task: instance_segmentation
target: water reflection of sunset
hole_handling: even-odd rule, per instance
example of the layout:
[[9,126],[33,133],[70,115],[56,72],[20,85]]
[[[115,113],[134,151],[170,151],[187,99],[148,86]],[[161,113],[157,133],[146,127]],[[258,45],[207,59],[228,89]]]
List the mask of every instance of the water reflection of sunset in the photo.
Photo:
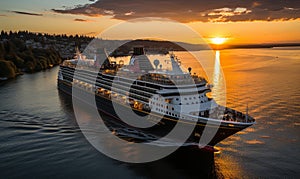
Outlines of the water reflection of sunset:
[[[231,156],[227,154],[223,153],[221,153],[223,155],[218,154],[215,154],[215,165],[218,170],[218,178],[242,178],[246,175],[243,172],[242,166],[239,165],[238,161]],[[232,152],[236,152],[234,149]],[[219,176],[220,175],[222,176]]]

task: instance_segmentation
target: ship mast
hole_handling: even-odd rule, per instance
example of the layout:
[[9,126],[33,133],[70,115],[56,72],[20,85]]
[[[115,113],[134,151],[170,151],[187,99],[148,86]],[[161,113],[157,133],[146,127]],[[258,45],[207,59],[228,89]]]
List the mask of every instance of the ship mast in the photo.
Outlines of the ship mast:
[[248,122],[248,111],[249,113],[248,104],[247,102],[246,111],[246,122]]

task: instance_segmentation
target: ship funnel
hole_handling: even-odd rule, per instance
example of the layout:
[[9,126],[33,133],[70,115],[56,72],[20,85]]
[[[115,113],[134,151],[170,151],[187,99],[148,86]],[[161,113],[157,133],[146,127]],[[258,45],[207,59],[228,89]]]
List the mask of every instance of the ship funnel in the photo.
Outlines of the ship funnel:
[[137,56],[138,55],[144,55],[145,53],[144,52],[144,48],[142,47],[134,47],[133,50],[133,55]]

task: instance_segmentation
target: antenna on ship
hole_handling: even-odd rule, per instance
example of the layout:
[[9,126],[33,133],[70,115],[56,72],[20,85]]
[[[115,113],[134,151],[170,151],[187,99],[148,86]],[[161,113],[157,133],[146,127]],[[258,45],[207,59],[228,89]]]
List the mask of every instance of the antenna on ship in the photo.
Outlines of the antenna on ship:
[[248,122],[248,114],[249,110],[248,107],[248,103],[247,101],[246,112],[246,122]]
[[97,60],[97,55],[95,50],[94,55],[94,62],[98,61]]
[[106,57],[109,61],[110,62],[111,62],[110,55],[110,54],[105,47],[104,49],[103,49]]
[[109,57],[109,53],[108,53],[106,48],[103,49],[105,54],[107,58]]
[[79,49],[77,45],[75,48],[75,57],[79,60],[81,60],[81,54]]

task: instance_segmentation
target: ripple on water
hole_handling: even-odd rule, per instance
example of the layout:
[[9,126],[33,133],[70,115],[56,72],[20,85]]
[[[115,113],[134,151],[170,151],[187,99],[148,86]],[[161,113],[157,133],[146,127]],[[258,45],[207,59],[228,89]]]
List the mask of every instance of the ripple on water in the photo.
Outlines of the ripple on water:
[[[299,178],[299,155],[300,98],[299,87],[299,51],[280,51],[273,49],[247,49],[243,50],[227,50],[221,51],[221,64],[225,66],[224,71],[227,90],[227,105],[245,113],[247,102],[249,106],[249,112],[256,120],[256,124],[224,140],[218,145],[221,149],[221,153],[216,155],[215,160],[217,175],[221,178],[239,178],[248,177],[282,178],[282,176],[290,176],[294,178]],[[44,72],[31,75],[23,75],[15,85],[6,85],[1,92],[1,102],[9,103],[10,109],[0,110],[0,145],[0,168],[9,176],[15,177],[28,176],[33,177],[31,171],[48,176],[66,176],[67,171],[73,175],[88,171],[95,176],[101,176],[108,173],[112,174],[121,167],[128,164],[118,163],[101,156],[94,148],[90,146],[81,133],[72,114],[71,104],[62,98],[57,98],[56,82],[57,71],[46,73],[52,75],[51,79],[46,82],[50,84],[46,86],[40,85],[45,83]],[[159,172],[165,171],[173,177],[184,175],[185,169],[177,167],[178,165],[172,161],[159,166]],[[133,136],[128,137],[150,137],[131,130]],[[27,89],[37,90],[38,94],[26,93],[20,89]],[[137,172],[137,176],[146,178],[154,175]],[[121,172],[120,176],[129,177],[126,172],[131,169],[127,168]],[[125,150],[128,154],[133,153],[129,144]],[[115,132],[121,135],[128,132],[120,129]],[[88,132],[101,133],[101,131],[82,129]],[[275,62],[269,54],[280,57]],[[18,105],[16,95],[23,97]],[[38,95],[42,98],[34,100]],[[166,142],[158,145],[166,146]],[[38,109],[31,111],[34,107]],[[150,169],[149,173],[154,173]]]
[[261,144],[265,144],[265,142],[255,139],[251,140],[248,140],[244,141],[244,143],[254,145]]
[[76,141],[74,138],[81,134],[78,126],[66,126],[66,124],[52,124],[52,121],[46,118],[41,118],[37,116],[2,110],[4,111],[0,111],[0,125],[1,132],[0,134],[2,147],[3,145],[2,151],[16,151],[15,153],[9,152],[9,154],[14,154],[18,156],[38,151],[43,151],[51,148],[51,140],[54,145],[62,139],[66,142],[67,141]]

